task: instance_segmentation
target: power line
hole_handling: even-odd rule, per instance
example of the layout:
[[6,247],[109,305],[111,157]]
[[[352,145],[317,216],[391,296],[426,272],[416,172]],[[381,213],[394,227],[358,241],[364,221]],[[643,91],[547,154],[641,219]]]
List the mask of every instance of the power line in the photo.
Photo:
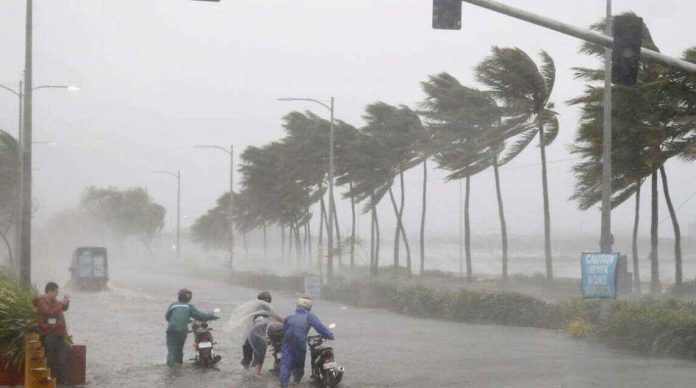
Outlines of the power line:
[[[679,210],[689,201],[695,196],[696,196],[696,191],[694,191],[675,209],[675,213]],[[661,220],[657,223],[660,224],[670,218],[672,216],[666,216]]]

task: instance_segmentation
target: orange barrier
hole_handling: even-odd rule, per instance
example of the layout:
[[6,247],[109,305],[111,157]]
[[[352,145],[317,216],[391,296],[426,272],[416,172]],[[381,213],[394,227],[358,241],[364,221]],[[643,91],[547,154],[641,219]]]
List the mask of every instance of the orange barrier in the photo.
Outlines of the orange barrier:
[[50,367],[48,368],[44,350],[41,344],[39,335],[35,333],[30,333],[25,336],[25,388],[37,388],[41,387],[52,388],[56,388],[56,380],[51,375]]

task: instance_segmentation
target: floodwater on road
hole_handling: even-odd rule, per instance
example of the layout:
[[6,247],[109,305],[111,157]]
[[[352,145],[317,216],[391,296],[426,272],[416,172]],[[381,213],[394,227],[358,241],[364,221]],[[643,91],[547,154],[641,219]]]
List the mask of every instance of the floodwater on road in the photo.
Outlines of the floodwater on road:
[[[548,330],[454,323],[406,317],[379,310],[356,308],[319,300],[313,310],[325,324],[335,322],[337,340],[332,343],[339,363],[346,368],[344,387],[668,387],[692,387],[696,376],[695,364],[683,361],[641,357],[616,351],[599,344],[571,339],[565,334]],[[76,343],[87,344],[87,387],[165,387],[169,388],[208,387],[278,387],[277,379],[267,371],[259,377],[242,370],[240,365],[241,347],[239,336],[226,336],[221,329],[230,313],[237,306],[255,297],[257,291],[233,286],[222,281],[167,273],[144,276],[135,270],[113,272],[111,290],[98,293],[79,293],[72,290],[63,290],[71,295],[71,308],[67,315],[70,331]],[[174,300],[177,290],[184,286],[194,291],[193,303],[202,310],[222,309],[223,319],[212,323],[222,360],[218,370],[199,370],[189,365],[177,370],[169,370],[165,364],[166,355],[164,314],[168,304]],[[273,303],[282,314],[290,314],[294,309],[294,296],[275,294]],[[190,335],[185,350],[185,360],[193,355]],[[301,387],[311,387],[306,374]]]

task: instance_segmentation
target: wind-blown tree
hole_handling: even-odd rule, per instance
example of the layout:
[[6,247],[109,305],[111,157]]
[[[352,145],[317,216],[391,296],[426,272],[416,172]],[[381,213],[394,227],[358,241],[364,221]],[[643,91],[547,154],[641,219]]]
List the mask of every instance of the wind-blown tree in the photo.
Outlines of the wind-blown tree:
[[80,203],[81,209],[103,225],[107,227],[113,236],[120,239],[126,239],[130,237],[136,238],[143,243],[148,246],[157,233],[164,227],[165,208],[159,204],[155,203],[144,188],[137,187],[128,189],[88,187],[82,195]]
[[412,167],[421,163],[422,157],[416,146],[425,137],[425,131],[416,112],[403,105],[398,107],[381,102],[377,102],[367,106],[364,118],[366,124],[362,131],[369,136],[373,136],[382,147],[382,151],[391,165],[394,177],[398,174],[400,187],[400,203],[398,207],[392,189],[393,178],[390,179],[388,192],[397,220],[397,227],[395,232],[394,251],[394,263],[395,275],[399,265],[399,251],[400,237],[402,237],[406,251],[406,264],[408,275],[412,274],[412,268],[410,247],[403,223],[403,215],[405,203],[404,172]]
[[379,268],[380,234],[379,221],[377,207],[380,202],[389,191],[394,173],[390,158],[384,151],[384,146],[379,142],[379,138],[360,131],[353,137],[351,141],[346,143],[346,152],[338,159],[336,184],[349,186],[349,190],[345,195],[357,203],[365,202],[362,212],[371,214],[370,263],[370,274],[374,277],[378,276]]
[[[497,158],[505,139],[518,134],[519,129],[513,130],[501,125],[503,111],[490,94],[471,87],[464,86],[447,72],[428,77],[429,79],[421,84],[427,96],[422,105],[423,110],[421,114],[425,117],[428,127],[432,132],[432,141],[437,152],[435,158],[440,167],[450,172],[446,180],[466,179],[465,224],[465,234],[467,279],[472,281],[473,271],[470,244],[469,204],[470,178],[492,166],[497,170]],[[500,181],[496,173],[496,185],[500,212],[503,249],[502,266],[503,279],[507,279],[507,239],[499,187]]]
[[[693,114],[694,89],[694,84],[690,77],[653,62],[642,60],[637,85],[632,87],[613,86],[612,133],[613,140],[612,149],[613,174],[612,179],[612,206],[618,206],[633,195],[638,198],[641,182],[650,175],[651,181],[651,291],[655,292],[660,289],[659,271],[657,251],[658,233],[658,173],[663,176],[663,189],[674,228],[675,240],[675,281],[678,286],[682,281],[680,232],[676,214],[670,198],[666,180],[665,162],[676,155],[689,159],[689,149],[694,146],[696,126],[696,119]],[[573,170],[578,180],[575,194],[571,198],[577,200],[581,209],[588,208],[601,200],[601,158],[602,104],[604,72],[599,69],[577,68],[575,76],[588,82],[584,94],[569,103],[582,106],[582,119],[576,135],[576,144],[572,149],[573,153],[581,155],[583,161],[576,165]],[[644,24],[643,33],[643,46],[657,51],[648,28]],[[590,44],[584,44],[581,52],[600,57],[604,49]],[[637,250],[634,254],[634,273],[638,272]],[[596,30],[604,29],[604,21],[591,26]],[[639,207],[637,203],[634,230],[637,224]],[[637,234],[634,233],[634,248]]]
[[491,55],[479,64],[476,70],[477,80],[487,87],[487,91],[507,108],[507,113],[515,116],[514,122],[521,131],[515,143],[511,145],[500,162],[501,166],[521,153],[533,140],[538,134],[541,163],[544,230],[544,248],[547,280],[553,280],[553,266],[551,248],[550,206],[549,201],[546,156],[546,149],[555,139],[559,131],[559,123],[550,100],[555,81],[555,66],[552,58],[544,51],[540,52],[541,66],[537,65],[531,57],[518,48],[505,48],[493,47]]
[[9,241],[8,233],[17,220],[18,214],[17,198],[19,179],[19,164],[18,143],[16,139],[7,132],[0,130],[0,236],[7,250],[10,264],[13,264],[13,248]]

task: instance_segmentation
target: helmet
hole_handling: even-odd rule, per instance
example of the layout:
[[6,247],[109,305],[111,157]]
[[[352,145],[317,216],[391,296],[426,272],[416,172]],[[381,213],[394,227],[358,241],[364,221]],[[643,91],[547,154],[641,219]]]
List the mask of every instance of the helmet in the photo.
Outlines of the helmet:
[[260,300],[264,301],[268,303],[271,303],[272,299],[270,292],[266,291],[262,291],[264,292],[260,292],[257,296],[257,299]]
[[304,296],[297,299],[297,307],[299,308],[303,308],[308,311],[311,311],[312,307],[312,300],[308,297]]
[[189,302],[192,298],[192,293],[189,289],[183,288],[178,291],[178,300],[181,302],[185,302],[185,303]]

